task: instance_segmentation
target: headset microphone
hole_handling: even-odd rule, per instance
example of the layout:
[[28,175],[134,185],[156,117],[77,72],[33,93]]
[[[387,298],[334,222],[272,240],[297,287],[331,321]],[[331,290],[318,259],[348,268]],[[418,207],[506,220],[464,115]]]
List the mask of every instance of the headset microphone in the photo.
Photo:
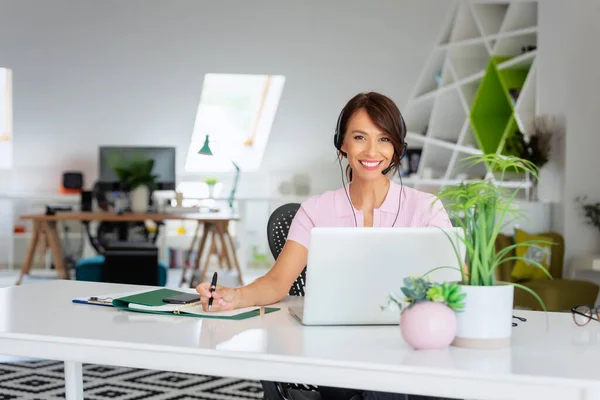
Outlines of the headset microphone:
[[383,170],[382,169],[382,174],[385,175],[393,168],[393,164],[389,164],[391,165],[388,167]]

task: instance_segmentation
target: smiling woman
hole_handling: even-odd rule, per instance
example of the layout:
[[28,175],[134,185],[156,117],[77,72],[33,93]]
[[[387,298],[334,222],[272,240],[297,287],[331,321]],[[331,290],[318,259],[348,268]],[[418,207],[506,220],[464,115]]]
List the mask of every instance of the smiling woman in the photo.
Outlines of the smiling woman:
[[448,228],[452,226],[445,210],[433,195],[393,183],[389,178],[390,172],[397,171],[406,148],[404,123],[399,110],[391,99],[381,94],[372,92],[357,95],[348,102],[339,116],[334,137],[334,143],[340,157],[340,169],[343,156],[348,159],[350,183],[341,188],[311,197],[302,203],[292,222],[285,245],[275,264],[266,275],[246,286],[235,288],[218,287],[213,293],[209,291],[210,283],[201,283],[197,289],[205,306],[211,296],[215,299],[211,310],[226,310],[251,306],[272,304],[284,298],[292,285],[307,264],[310,232],[315,227],[432,227]]
[[[433,195],[393,183],[388,177],[398,170],[406,149],[405,136],[406,129],[401,113],[392,100],[382,94],[370,92],[358,94],[348,102],[338,117],[334,139],[340,162],[340,168],[343,176],[342,159],[347,158],[349,183],[341,188],[314,196],[302,203],[293,220],[284,246],[274,265],[268,273],[247,286],[232,288],[218,286],[214,292],[210,292],[210,282],[201,283],[197,288],[206,311],[209,298],[213,298],[212,311],[273,304],[283,299],[307,264],[310,232],[315,227],[433,227],[448,228],[452,226],[445,210]],[[380,399],[406,399],[404,395],[397,395],[366,392],[338,388],[318,387],[322,400],[349,400],[354,397]]]

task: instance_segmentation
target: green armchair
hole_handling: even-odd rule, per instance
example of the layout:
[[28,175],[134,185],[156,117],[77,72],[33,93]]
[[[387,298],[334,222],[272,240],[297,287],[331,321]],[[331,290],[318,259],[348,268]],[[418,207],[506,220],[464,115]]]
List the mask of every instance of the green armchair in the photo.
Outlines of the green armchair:
[[[549,311],[569,311],[573,305],[582,304],[594,306],[600,287],[592,282],[562,278],[564,257],[564,239],[560,234],[553,232],[540,233],[551,238],[555,244],[552,249],[551,263],[549,271],[553,279],[518,281],[518,283],[531,289],[541,297]],[[535,297],[524,290],[515,287],[514,296],[514,307],[536,310],[542,310],[541,306]],[[496,278],[501,281],[516,282],[511,274],[514,266],[514,261],[506,261],[497,268]],[[513,237],[500,234],[495,243],[497,251],[515,243]],[[515,256],[514,250],[508,256]]]

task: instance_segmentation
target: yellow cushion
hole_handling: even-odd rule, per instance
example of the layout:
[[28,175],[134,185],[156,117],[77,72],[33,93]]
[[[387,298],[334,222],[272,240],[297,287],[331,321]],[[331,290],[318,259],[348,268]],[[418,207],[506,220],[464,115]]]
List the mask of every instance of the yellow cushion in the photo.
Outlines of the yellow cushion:
[[[515,244],[519,244],[530,241],[539,240],[549,242],[549,244],[541,243],[534,243],[527,245],[518,246],[515,250],[516,256],[536,261],[544,267],[548,271],[551,263],[552,247],[552,238],[541,235],[533,235],[519,229],[515,229]],[[538,280],[549,279],[548,275],[536,265],[525,260],[516,260],[511,276],[518,281],[525,280]]]

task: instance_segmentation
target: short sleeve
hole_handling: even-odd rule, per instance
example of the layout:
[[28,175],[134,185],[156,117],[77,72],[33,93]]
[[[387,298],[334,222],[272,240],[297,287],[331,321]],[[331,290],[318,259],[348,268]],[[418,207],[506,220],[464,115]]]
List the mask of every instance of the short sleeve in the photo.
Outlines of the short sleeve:
[[292,221],[288,234],[287,240],[292,240],[302,245],[306,248],[309,249],[310,230],[315,227],[314,216],[314,207],[315,199],[311,198],[303,202]]
[[434,196],[430,196],[432,197],[427,202],[427,207],[423,215],[423,218],[421,222],[422,226],[427,227],[452,228],[453,226],[447,213],[441,201]]

